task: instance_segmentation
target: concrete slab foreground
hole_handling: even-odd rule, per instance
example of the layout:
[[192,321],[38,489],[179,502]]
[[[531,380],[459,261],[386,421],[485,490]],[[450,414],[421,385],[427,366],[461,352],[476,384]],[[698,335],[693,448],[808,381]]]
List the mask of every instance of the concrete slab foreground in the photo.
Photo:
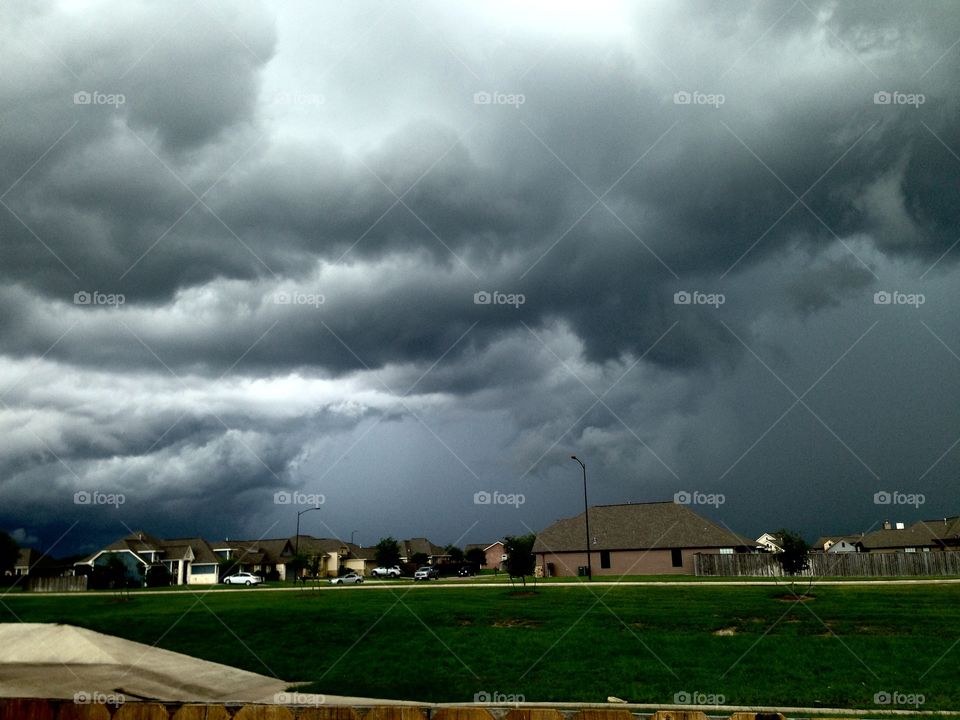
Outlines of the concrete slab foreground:
[[222,702],[226,701],[272,703],[292,684],[288,681],[247,671],[68,625],[37,623],[0,623],[0,697],[32,697],[72,699],[79,693],[90,697],[123,694],[127,700],[150,699],[165,701]]

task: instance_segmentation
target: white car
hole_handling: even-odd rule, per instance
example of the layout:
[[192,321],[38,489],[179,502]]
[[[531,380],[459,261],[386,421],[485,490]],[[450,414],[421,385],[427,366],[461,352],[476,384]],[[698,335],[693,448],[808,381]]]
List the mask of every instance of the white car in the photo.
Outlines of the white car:
[[363,584],[363,577],[354,572],[350,572],[342,576],[329,579],[330,584],[338,585],[351,584]]
[[375,577],[386,577],[393,578],[400,577],[401,571],[398,566],[393,566],[389,567],[378,567],[373,570],[371,574]]
[[248,572],[239,572],[225,577],[222,582],[225,584],[241,584],[249,586],[263,583],[263,578]]

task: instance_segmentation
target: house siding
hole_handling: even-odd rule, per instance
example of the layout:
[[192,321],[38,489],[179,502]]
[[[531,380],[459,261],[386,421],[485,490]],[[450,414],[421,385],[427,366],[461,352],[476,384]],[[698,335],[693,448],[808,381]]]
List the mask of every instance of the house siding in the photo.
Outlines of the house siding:
[[[669,574],[694,575],[694,555],[698,553],[719,553],[719,548],[681,548],[682,567],[674,567],[672,561],[672,553],[670,548],[647,550],[610,550],[610,568],[601,568],[600,551],[591,552],[592,571],[594,576],[604,576]],[[549,564],[553,564],[553,576],[560,577],[576,576],[578,567],[587,565],[586,552],[537,553],[537,564],[544,575]]]

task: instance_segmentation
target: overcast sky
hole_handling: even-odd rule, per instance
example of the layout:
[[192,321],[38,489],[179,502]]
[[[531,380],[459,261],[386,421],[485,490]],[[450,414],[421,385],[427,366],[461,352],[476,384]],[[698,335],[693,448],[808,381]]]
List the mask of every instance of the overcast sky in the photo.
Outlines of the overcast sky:
[[0,485],[0,524],[22,542],[64,553],[90,550],[135,528],[165,537],[251,538],[293,535],[297,511],[322,498],[322,510],[302,516],[303,532],[372,544],[385,534],[465,544],[538,529],[583,509],[579,455],[587,464],[591,504],[691,497],[693,509],[751,536],[786,525],[813,537],[960,513],[960,322],[958,195],[960,191],[960,11],[954,2],[762,2],[297,3],[129,2],[13,2],[0,5]]

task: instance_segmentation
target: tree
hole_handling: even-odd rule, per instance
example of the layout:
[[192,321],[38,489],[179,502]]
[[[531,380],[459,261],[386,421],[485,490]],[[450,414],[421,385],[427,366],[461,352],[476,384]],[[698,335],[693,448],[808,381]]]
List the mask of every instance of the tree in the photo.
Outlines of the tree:
[[414,553],[410,559],[413,564],[418,566],[422,566],[427,564],[429,557],[426,553],[418,552],[419,553]]
[[465,556],[465,560],[469,563],[478,566],[482,566],[486,564],[486,554],[481,548],[473,547],[466,551]]
[[310,558],[305,553],[301,552],[296,554],[295,554],[288,564],[295,584],[302,579],[303,571],[309,567]]
[[504,540],[504,547],[507,555],[506,568],[511,578],[520,577],[523,585],[526,585],[526,576],[534,575],[535,559],[532,549],[535,541],[535,535],[529,534],[521,536],[507,536]]
[[9,534],[4,531],[0,531],[0,575],[12,574],[19,556],[19,549],[17,544]]
[[451,562],[456,563],[462,563],[464,559],[464,553],[462,549],[451,544],[446,546],[444,550],[450,557]]
[[399,544],[393,537],[380,538],[375,548],[375,560],[378,566],[383,567],[390,567],[399,565],[401,556],[401,552]]
[[162,564],[155,564],[146,569],[145,581],[146,587],[156,587],[169,586],[171,583],[171,575],[167,567]]
[[[810,547],[800,534],[782,529],[775,534],[781,539],[780,545],[783,550],[775,556],[784,573],[793,578],[809,569],[810,565],[808,555]],[[791,579],[791,592],[795,595],[794,581]],[[809,584],[812,584],[812,576]]]

